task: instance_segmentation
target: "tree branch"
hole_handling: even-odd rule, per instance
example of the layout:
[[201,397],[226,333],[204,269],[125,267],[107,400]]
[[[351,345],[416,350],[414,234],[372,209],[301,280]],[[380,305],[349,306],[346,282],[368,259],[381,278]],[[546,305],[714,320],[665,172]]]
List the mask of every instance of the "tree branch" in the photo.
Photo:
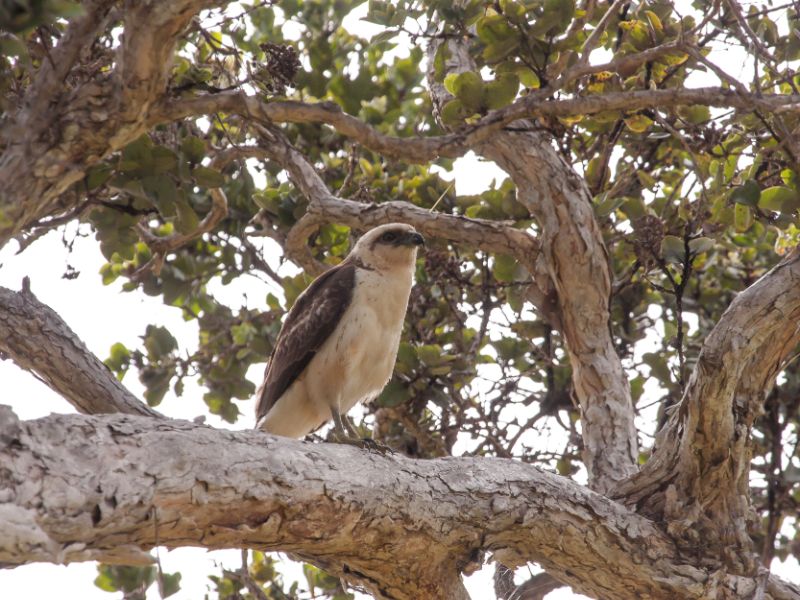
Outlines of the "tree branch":
[[[552,100],[553,89],[547,88],[533,92],[502,109],[494,111],[474,124],[465,126],[455,132],[439,136],[400,138],[383,134],[361,120],[346,113],[334,102],[308,103],[293,101],[265,102],[259,97],[233,91],[183,98],[165,98],[150,112],[149,125],[219,112],[235,113],[265,124],[280,122],[328,124],[343,135],[356,140],[371,150],[389,158],[420,164],[427,163],[440,157],[458,157],[473,149],[475,145],[488,140],[497,131],[519,119],[542,117],[553,118],[595,114],[610,111],[636,111],[649,108],[674,108],[679,106],[694,105],[734,108],[749,112],[757,109],[767,112],[800,112],[800,96],[772,94],[757,96],[719,87],[706,87],[693,89],[678,88],[614,92]],[[636,63],[636,54],[615,65],[620,68]],[[582,75],[594,72],[594,67],[576,70],[576,74]]]
[[289,174],[293,182],[309,201],[308,213],[295,226],[287,238],[287,252],[305,268],[317,273],[323,267],[315,262],[306,249],[308,237],[323,223],[335,222],[362,229],[367,229],[387,222],[404,222],[414,226],[417,230],[426,235],[472,246],[487,252],[507,254],[516,258],[532,273],[536,272],[536,259],[540,250],[538,242],[530,235],[507,222],[471,218],[434,212],[403,201],[392,201],[379,204],[365,204],[337,197],[331,194],[323,180],[304,156],[292,146],[278,129],[256,126],[263,155],[281,165]]
[[51,118],[53,123],[57,115],[48,110],[49,105],[56,103],[65,90],[64,81],[79,59],[82,52],[93,43],[97,34],[105,26],[112,8],[117,2],[113,0],[90,0],[81,4],[84,14],[71,22],[57,44],[49,53],[49,60],[42,61],[26,94],[33,101],[20,112],[16,125],[4,127],[4,131],[0,133],[0,140],[26,139],[42,125],[43,116]]
[[[671,530],[677,534],[692,530],[691,539],[718,546],[720,553],[740,568],[756,569],[746,524],[751,518],[748,499],[750,450],[750,431],[755,420],[763,411],[763,403],[784,363],[800,342],[800,285],[800,250],[799,246],[779,264],[736,297],[703,344],[698,361],[680,405],[658,437],[654,454],[640,473],[615,491],[615,496],[640,507],[645,514],[662,516],[672,521]],[[711,539],[704,532],[714,532]],[[740,555],[747,557],[742,565]]]
[[10,358],[20,367],[37,375],[50,387],[61,395],[80,412],[88,414],[121,413],[157,417],[162,416],[137,399],[117,380],[106,366],[89,351],[55,311],[40,302],[30,290],[26,279],[22,291],[16,292],[0,287],[0,358]]
[[[565,338],[573,373],[572,377],[582,414],[581,423],[584,446],[584,459],[593,488],[604,491],[635,473],[638,448],[630,389],[608,328],[609,316],[610,278],[607,254],[594,213],[586,184],[554,150],[550,139],[520,123],[519,131],[498,131],[490,139],[475,146],[475,150],[493,161],[510,175],[517,188],[517,198],[536,217],[540,230],[541,254],[536,265],[547,274],[537,279],[540,288],[557,297],[558,322]],[[429,65],[433,65],[433,59],[439,44],[447,43],[449,52],[445,70],[450,73],[475,71],[476,67],[463,40],[435,41],[429,49]],[[438,110],[452,97],[435,78],[433,68],[429,66],[428,83],[434,103]]]
[[174,0],[170,2],[149,2],[127,3],[121,11],[124,30],[115,63],[108,55],[88,57],[90,80],[75,87],[61,77],[74,67],[82,49],[89,47],[111,4],[97,0],[95,9],[71,25],[53,64],[45,60],[33,80],[43,83],[30,87],[16,110],[8,115],[3,127],[25,143],[7,144],[0,155],[0,180],[5,185],[0,199],[0,247],[31,224],[45,217],[72,209],[75,205],[60,205],[60,195],[84,177],[87,169],[135,139],[146,130],[146,115],[165,91],[178,38],[191,20],[201,9],[216,3],[209,0]]
[[[21,423],[8,408],[0,409],[0,522],[5,535],[0,538],[0,563],[13,564],[34,561],[67,562],[85,560],[124,562],[152,560],[143,552],[157,543],[153,514],[158,514],[158,543],[168,547],[193,545],[208,548],[246,547],[287,551],[367,588],[378,598],[411,599],[467,599],[457,574],[475,552],[485,549],[509,567],[534,560],[577,590],[596,597],[700,598],[713,587],[743,596],[756,588],[757,580],[706,572],[683,561],[670,540],[653,523],[569,480],[516,461],[482,458],[418,460],[369,453],[343,445],[306,443],[255,432],[222,431],[183,421],[166,421],[119,415],[102,416],[58,415]],[[770,597],[799,597],[797,589],[771,577]]]
[[209,190],[212,200],[211,209],[199,224],[196,229],[186,234],[176,233],[166,236],[158,236],[151,232],[144,224],[138,222],[136,229],[139,236],[153,252],[154,256],[146,263],[136,270],[132,277],[136,279],[151,270],[157,275],[159,275],[167,254],[208,232],[212,231],[228,214],[227,198],[222,190],[218,188],[213,188]]

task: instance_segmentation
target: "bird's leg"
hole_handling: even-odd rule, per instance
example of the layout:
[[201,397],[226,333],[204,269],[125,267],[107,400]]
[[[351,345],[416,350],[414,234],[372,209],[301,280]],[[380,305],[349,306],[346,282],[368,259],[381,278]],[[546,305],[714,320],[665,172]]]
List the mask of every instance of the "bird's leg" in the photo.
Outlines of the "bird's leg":
[[370,450],[374,450],[384,455],[388,452],[393,453],[392,449],[375,441],[370,438],[361,438],[346,415],[340,414],[338,410],[332,407],[331,412],[334,424],[334,433],[337,442],[356,446],[363,449]]
[[350,436],[354,438],[360,438],[360,435],[354,427],[350,419],[345,415],[341,415],[342,420],[345,427]]
[[342,416],[336,408],[331,407],[331,412],[334,424],[335,436],[339,442],[343,442],[346,440],[355,438],[358,439],[358,435],[352,435],[352,425],[345,420],[351,435],[348,435],[343,424]]

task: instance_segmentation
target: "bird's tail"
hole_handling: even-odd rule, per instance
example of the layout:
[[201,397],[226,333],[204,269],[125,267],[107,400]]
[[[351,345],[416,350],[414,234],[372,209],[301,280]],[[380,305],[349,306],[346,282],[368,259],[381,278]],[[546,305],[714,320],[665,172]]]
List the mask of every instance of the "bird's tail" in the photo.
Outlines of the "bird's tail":
[[301,438],[315,430],[330,418],[330,414],[321,414],[318,408],[313,403],[309,401],[302,385],[292,385],[257,423],[257,428],[272,434],[293,438]]

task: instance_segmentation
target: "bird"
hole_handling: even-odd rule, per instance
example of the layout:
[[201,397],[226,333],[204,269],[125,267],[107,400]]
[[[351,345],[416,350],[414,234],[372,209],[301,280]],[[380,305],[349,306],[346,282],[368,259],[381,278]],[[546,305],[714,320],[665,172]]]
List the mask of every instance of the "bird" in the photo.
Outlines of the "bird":
[[371,229],[359,239],[345,259],[316,278],[294,303],[282,326],[267,366],[264,381],[256,393],[256,426],[263,431],[284,437],[301,438],[333,419],[336,441],[355,443],[359,438],[345,414],[359,402],[368,402],[377,397],[392,376],[413,281],[418,248],[425,243],[424,237],[411,226],[403,223],[389,223]]

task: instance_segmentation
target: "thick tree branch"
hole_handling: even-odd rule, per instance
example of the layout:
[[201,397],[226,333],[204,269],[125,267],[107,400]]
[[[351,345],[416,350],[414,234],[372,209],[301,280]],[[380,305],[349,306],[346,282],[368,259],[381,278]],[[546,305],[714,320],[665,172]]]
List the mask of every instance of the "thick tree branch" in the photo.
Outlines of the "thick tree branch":
[[309,201],[308,213],[290,233],[287,239],[287,252],[305,268],[314,273],[324,267],[315,263],[307,250],[307,239],[322,223],[335,222],[361,229],[367,229],[387,222],[406,222],[425,235],[472,246],[487,252],[508,254],[515,257],[533,273],[535,269],[536,259],[539,253],[539,244],[532,236],[508,223],[433,212],[403,201],[394,201],[377,204],[365,204],[333,196],[317,172],[304,156],[291,145],[282,133],[274,128],[256,127],[259,134],[260,147],[264,156],[280,164],[288,173],[294,183]]
[[4,128],[0,135],[4,145],[15,139],[20,140],[25,139],[31,134],[30,127],[40,128],[43,120],[49,119],[52,124],[57,116],[48,110],[50,104],[57,102],[64,89],[64,81],[84,51],[93,43],[97,35],[107,23],[108,17],[117,0],[90,0],[81,4],[85,14],[71,22],[57,44],[48,54],[48,60],[43,60],[26,94],[31,102],[23,111],[15,125]]
[[[118,53],[118,65],[115,73],[119,87],[119,100],[122,110],[119,117],[123,128],[129,123],[138,130],[153,104],[159,100],[166,87],[171,72],[176,41],[197,13],[210,6],[227,3],[208,0],[173,0],[169,2],[146,1],[127,4],[124,13],[123,24],[125,32]],[[119,132],[127,139],[130,133]]]
[[[582,414],[581,425],[584,444],[584,459],[593,488],[604,491],[635,473],[638,447],[629,385],[609,331],[610,278],[607,254],[595,216],[586,184],[554,150],[550,139],[544,134],[528,130],[525,123],[519,123],[518,131],[498,131],[490,139],[475,146],[476,150],[496,163],[509,174],[517,188],[517,198],[536,218],[540,228],[541,253],[537,265],[546,272],[546,278],[538,277],[539,287],[556,296],[560,326],[565,338],[573,373],[572,377]],[[429,49],[430,66],[440,43],[448,43],[446,70],[452,72],[476,71],[476,67],[464,40],[435,41]],[[452,97],[435,77],[433,68],[429,66],[428,81],[434,103],[438,110]]]
[[87,169],[142,134],[146,129],[146,115],[166,88],[178,37],[197,12],[215,3],[206,0],[175,0],[170,2],[128,2],[121,12],[124,30],[116,58],[104,57],[87,70],[94,73],[90,81],[75,85],[62,77],[74,67],[81,50],[92,43],[95,32],[107,15],[110,3],[99,1],[92,5],[87,16],[77,20],[71,25],[53,64],[45,60],[33,80],[43,83],[31,87],[16,111],[9,114],[3,127],[25,143],[7,144],[0,155],[0,179],[4,186],[0,201],[0,247],[31,224],[53,214],[75,207],[58,204],[59,196],[83,178]]
[[748,499],[750,450],[750,431],[755,420],[763,412],[763,403],[784,363],[800,342],[800,249],[796,248],[790,255],[746,290],[737,296],[704,342],[698,361],[680,405],[658,437],[654,454],[641,473],[622,485],[614,495],[639,506],[645,514],[662,516],[673,522],[670,529],[677,534],[692,533],[691,538],[706,544],[711,539],[723,555],[740,568],[755,569],[754,557],[747,555],[751,545],[747,525],[751,517]]
[[121,413],[157,417],[162,416],[147,406],[130,393],[113,375],[107,367],[88,350],[75,334],[53,310],[39,301],[30,290],[26,281],[21,292],[16,292],[0,287],[0,357],[12,359],[17,365],[41,378],[47,385],[60,394],[79,411],[86,414]]
[[[0,563],[13,564],[34,561],[67,562],[85,560],[124,562],[148,560],[144,551],[155,545],[218,548],[242,547],[287,551],[361,585],[381,599],[466,599],[457,573],[480,549],[493,552],[496,559],[512,566],[534,559],[578,591],[602,598],[702,598],[715,589],[742,598],[756,589],[757,580],[706,572],[683,561],[667,538],[654,524],[615,503],[568,480],[515,461],[481,458],[418,460],[373,454],[346,446],[300,442],[253,432],[222,431],[190,423],[119,415],[96,417],[65,415],[20,423],[8,408],[0,410],[0,520],[4,534],[0,540]],[[767,597],[800,597],[798,590],[773,577]]]
[[[800,96],[768,94],[758,97],[719,87],[706,87],[694,89],[681,88],[611,92],[596,95],[551,99],[554,90],[547,88],[533,92],[502,109],[492,112],[474,124],[462,127],[456,132],[438,136],[403,138],[383,134],[361,120],[346,113],[333,101],[313,104],[291,101],[266,102],[263,98],[236,91],[182,98],[166,98],[152,110],[149,119],[150,125],[219,112],[235,113],[265,124],[273,122],[314,123],[329,124],[341,134],[356,140],[371,150],[390,158],[416,163],[428,163],[440,157],[459,157],[491,137],[497,131],[517,120],[536,117],[558,118],[579,115],[589,115],[610,111],[636,111],[649,108],[660,109],[691,105],[735,108],[750,112],[755,109],[767,112],[800,112]],[[620,60],[618,68],[634,64],[634,57],[626,57],[625,61]],[[596,72],[596,67],[588,67],[578,71],[581,75]]]

